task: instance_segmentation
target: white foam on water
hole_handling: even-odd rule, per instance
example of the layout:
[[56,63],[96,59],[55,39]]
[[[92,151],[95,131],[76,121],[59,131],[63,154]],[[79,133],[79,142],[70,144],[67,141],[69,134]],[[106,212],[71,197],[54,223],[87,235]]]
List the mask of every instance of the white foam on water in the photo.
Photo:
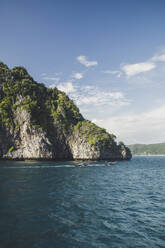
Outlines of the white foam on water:
[[105,165],[103,164],[90,164],[87,166],[77,166],[73,164],[74,165],[49,165],[33,166],[34,165],[30,166],[29,165],[23,166],[4,166],[0,167],[0,168],[7,169],[35,169],[50,168],[80,168],[95,167],[105,167]]

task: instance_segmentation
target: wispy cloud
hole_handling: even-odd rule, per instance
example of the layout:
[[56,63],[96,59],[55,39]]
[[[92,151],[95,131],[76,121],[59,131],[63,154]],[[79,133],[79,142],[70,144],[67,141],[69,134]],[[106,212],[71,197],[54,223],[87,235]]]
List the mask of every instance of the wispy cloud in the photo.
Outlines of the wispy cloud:
[[128,144],[143,143],[147,143],[164,142],[165,132],[165,114],[164,116],[165,110],[165,105],[140,113],[134,114],[136,113],[129,113],[111,117],[110,118],[106,118],[102,120],[97,119],[93,121],[98,125],[101,125],[109,131],[117,135],[118,139],[124,141]]
[[104,70],[103,73],[105,74],[107,74],[118,75],[116,76],[120,78],[122,74],[122,72],[118,70]]
[[90,109],[95,108],[95,111],[98,107],[100,111],[101,107],[103,111],[109,106],[116,106],[117,108],[131,104],[129,100],[125,98],[123,92],[118,91],[102,90],[102,89],[95,86],[88,85],[84,86],[78,85],[74,83],[75,82],[71,80],[65,82],[59,83],[55,83],[49,86],[51,88],[57,87],[59,90],[63,91],[67,94],[68,94],[70,98],[74,100],[79,107],[85,109],[83,108]]
[[135,76],[139,74],[145,73],[151,71],[157,67],[159,62],[165,62],[165,55],[164,50],[163,52],[153,56],[147,60],[142,62],[130,64],[122,64],[121,66],[121,70],[104,70],[103,73],[108,74],[117,75],[117,77],[121,77],[122,74],[126,75],[129,78]]
[[156,55],[151,58],[152,61],[157,62],[165,62],[165,54],[160,54],[162,55]]
[[147,62],[143,62],[141,63],[131,64],[127,64],[121,67],[121,68],[124,72],[126,75],[126,76],[130,77],[136,75],[140,73],[149,71],[155,68],[156,66],[156,64],[155,63]]
[[54,84],[50,85],[50,88],[52,88],[56,87],[60,90],[66,93],[67,94],[73,93],[76,92],[76,86],[72,84],[74,83],[71,81],[67,81],[69,82],[64,82],[57,85],[58,84]]
[[99,64],[98,63],[97,61],[88,61],[86,57],[87,56],[81,56],[83,55],[79,56],[78,55],[77,59],[81,64],[87,67],[95,66]]
[[84,86],[76,85],[73,82],[69,81],[70,82],[65,82],[57,85],[56,86],[59,89],[63,91],[69,95],[76,103],[80,108],[83,107],[83,108],[87,106],[88,108],[92,108],[95,107],[100,109],[106,107],[111,106],[115,106],[119,107],[128,105],[130,103],[125,97],[123,93],[119,91],[114,92],[109,90],[105,91],[101,89],[94,86],[88,85]]
[[79,79],[78,80],[83,78],[83,73],[74,73],[72,77],[75,79]]
[[93,94],[90,93],[92,92],[88,92],[88,94],[81,93],[80,97],[77,98],[77,101],[76,101],[79,106],[84,105],[89,105],[89,107],[92,103],[93,107],[96,106],[100,107],[105,106],[112,106],[116,105],[121,106],[127,105],[129,104],[124,97],[123,93],[121,92],[107,92],[95,90],[95,93]]

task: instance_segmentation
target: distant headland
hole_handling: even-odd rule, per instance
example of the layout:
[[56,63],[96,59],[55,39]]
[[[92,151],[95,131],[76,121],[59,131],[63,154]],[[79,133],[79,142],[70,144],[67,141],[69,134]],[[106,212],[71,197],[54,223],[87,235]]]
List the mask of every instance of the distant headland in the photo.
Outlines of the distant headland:
[[153,155],[162,156],[164,155],[165,157],[165,143],[158,143],[156,144],[138,144],[128,145],[129,149],[130,149],[133,155],[149,155],[147,156]]

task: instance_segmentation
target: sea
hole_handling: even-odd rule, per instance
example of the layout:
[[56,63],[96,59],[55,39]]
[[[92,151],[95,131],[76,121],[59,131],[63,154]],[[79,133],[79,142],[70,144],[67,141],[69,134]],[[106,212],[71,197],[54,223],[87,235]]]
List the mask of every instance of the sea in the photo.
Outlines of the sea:
[[165,157],[157,156],[135,156],[129,161],[119,162],[113,166],[105,166],[103,162],[89,162],[88,166],[80,167],[75,167],[76,162],[67,161],[63,162],[20,162],[0,161],[0,248],[153,248],[161,247],[165,248]]

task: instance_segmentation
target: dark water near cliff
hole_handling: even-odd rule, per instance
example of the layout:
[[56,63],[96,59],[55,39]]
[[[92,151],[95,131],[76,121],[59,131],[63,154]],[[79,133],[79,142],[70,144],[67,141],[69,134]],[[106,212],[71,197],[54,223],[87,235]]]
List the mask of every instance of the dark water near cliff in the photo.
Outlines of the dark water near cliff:
[[165,157],[134,157],[132,161],[124,162],[119,162],[117,165],[109,167],[102,166],[102,163],[92,163],[90,167],[76,168],[72,166],[72,162],[59,163],[47,162],[0,162],[0,248],[96,248],[151,247],[165,247]]

